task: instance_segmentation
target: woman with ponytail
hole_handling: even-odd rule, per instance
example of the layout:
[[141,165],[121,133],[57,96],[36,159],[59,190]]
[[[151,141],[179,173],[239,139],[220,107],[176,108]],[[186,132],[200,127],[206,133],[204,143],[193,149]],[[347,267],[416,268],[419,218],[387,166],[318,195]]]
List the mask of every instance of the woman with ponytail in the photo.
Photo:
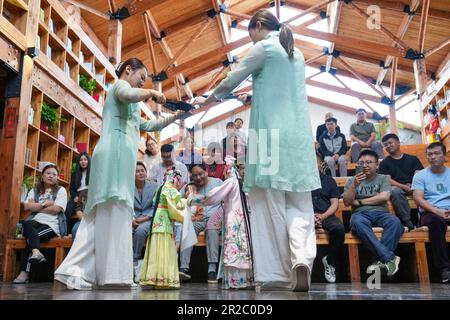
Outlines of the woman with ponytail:
[[[231,91],[251,75],[253,80],[253,94],[251,98],[252,105],[249,128],[249,136],[244,189],[249,192],[250,205],[252,212],[250,219],[256,285],[263,287],[283,286],[290,287],[295,291],[309,291],[310,277],[316,250],[315,225],[311,191],[321,187],[315,156],[314,142],[308,110],[305,80],[305,63],[303,54],[295,48],[293,35],[289,27],[281,23],[270,11],[260,10],[249,20],[248,31],[254,45],[235,70],[229,73],[208,98],[197,97],[196,103],[200,105],[208,105],[229,95]],[[247,101],[247,95],[241,95],[240,101]]]
[[142,88],[147,78],[147,69],[139,59],[131,58],[120,64],[117,71],[118,79],[108,92],[103,111],[102,135],[94,151],[91,164],[89,189],[83,217],[77,232],[77,236],[68,255],[55,273],[55,279],[65,284],[71,289],[90,290],[93,285],[111,287],[111,285],[123,288],[133,288],[132,221],[134,210],[135,172],[139,140],[139,131],[159,131],[176,120],[178,115],[156,120],[146,120],[141,118],[140,102],[152,98],[158,103],[165,103],[164,95],[154,90]]

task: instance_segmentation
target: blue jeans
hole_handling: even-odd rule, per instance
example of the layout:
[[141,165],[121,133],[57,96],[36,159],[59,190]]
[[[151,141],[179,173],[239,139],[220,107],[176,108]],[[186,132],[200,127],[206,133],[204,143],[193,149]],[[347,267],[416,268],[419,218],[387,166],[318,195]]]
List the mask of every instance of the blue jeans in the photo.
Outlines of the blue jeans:
[[77,221],[72,228],[72,239],[74,240],[76,236],[77,231],[81,221]]
[[[356,234],[367,248],[382,262],[385,263],[391,260],[395,257],[394,251],[404,231],[404,229],[399,219],[395,216],[387,212],[374,211],[370,212],[359,212],[351,215],[350,224],[352,232]],[[382,227],[383,229],[381,240],[378,240],[371,227]]]

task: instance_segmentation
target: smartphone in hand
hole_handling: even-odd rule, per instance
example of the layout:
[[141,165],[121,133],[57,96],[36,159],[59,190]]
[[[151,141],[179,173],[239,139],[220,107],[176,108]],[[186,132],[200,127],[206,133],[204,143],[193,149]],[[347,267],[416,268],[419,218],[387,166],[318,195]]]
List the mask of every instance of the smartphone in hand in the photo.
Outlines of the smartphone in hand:
[[357,165],[355,168],[355,175],[360,174],[358,173],[363,173],[364,171],[364,167],[360,165]]

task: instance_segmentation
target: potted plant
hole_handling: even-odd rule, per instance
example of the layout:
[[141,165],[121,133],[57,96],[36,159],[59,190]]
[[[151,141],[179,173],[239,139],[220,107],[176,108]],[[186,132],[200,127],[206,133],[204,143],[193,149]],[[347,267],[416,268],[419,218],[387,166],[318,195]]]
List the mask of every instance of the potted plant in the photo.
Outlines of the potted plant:
[[55,129],[59,121],[68,121],[64,117],[60,117],[57,111],[57,109],[50,106],[44,101],[42,105],[41,118],[42,122],[41,123],[41,129],[47,132],[48,132],[48,129]]
[[25,201],[28,193],[33,187],[34,177],[32,176],[25,176],[22,183],[22,191],[21,200],[22,202]]
[[86,76],[82,75],[80,75],[79,82],[80,87],[81,87],[89,94],[90,94],[95,90],[97,82],[96,83],[96,79],[93,79],[89,80]]

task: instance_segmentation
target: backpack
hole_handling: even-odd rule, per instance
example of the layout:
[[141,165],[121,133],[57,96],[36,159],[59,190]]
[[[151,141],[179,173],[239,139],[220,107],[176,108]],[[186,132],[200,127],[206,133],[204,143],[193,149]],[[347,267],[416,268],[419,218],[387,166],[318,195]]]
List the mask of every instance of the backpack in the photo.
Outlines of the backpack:
[[[60,237],[66,236],[67,234],[67,221],[66,217],[64,213],[64,208],[58,215],[58,220]],[[39,193],[37,189],[38,188],[34,188],[34,201],[38,203],[39,201]],[[55,191],[52,195],[52,200],[55,201],[58,193],[61,187],[62,186],[57,186],[56,193]],[[33,212],[25,221],[29,221],[33,219],[37,214],[37,212]]]

